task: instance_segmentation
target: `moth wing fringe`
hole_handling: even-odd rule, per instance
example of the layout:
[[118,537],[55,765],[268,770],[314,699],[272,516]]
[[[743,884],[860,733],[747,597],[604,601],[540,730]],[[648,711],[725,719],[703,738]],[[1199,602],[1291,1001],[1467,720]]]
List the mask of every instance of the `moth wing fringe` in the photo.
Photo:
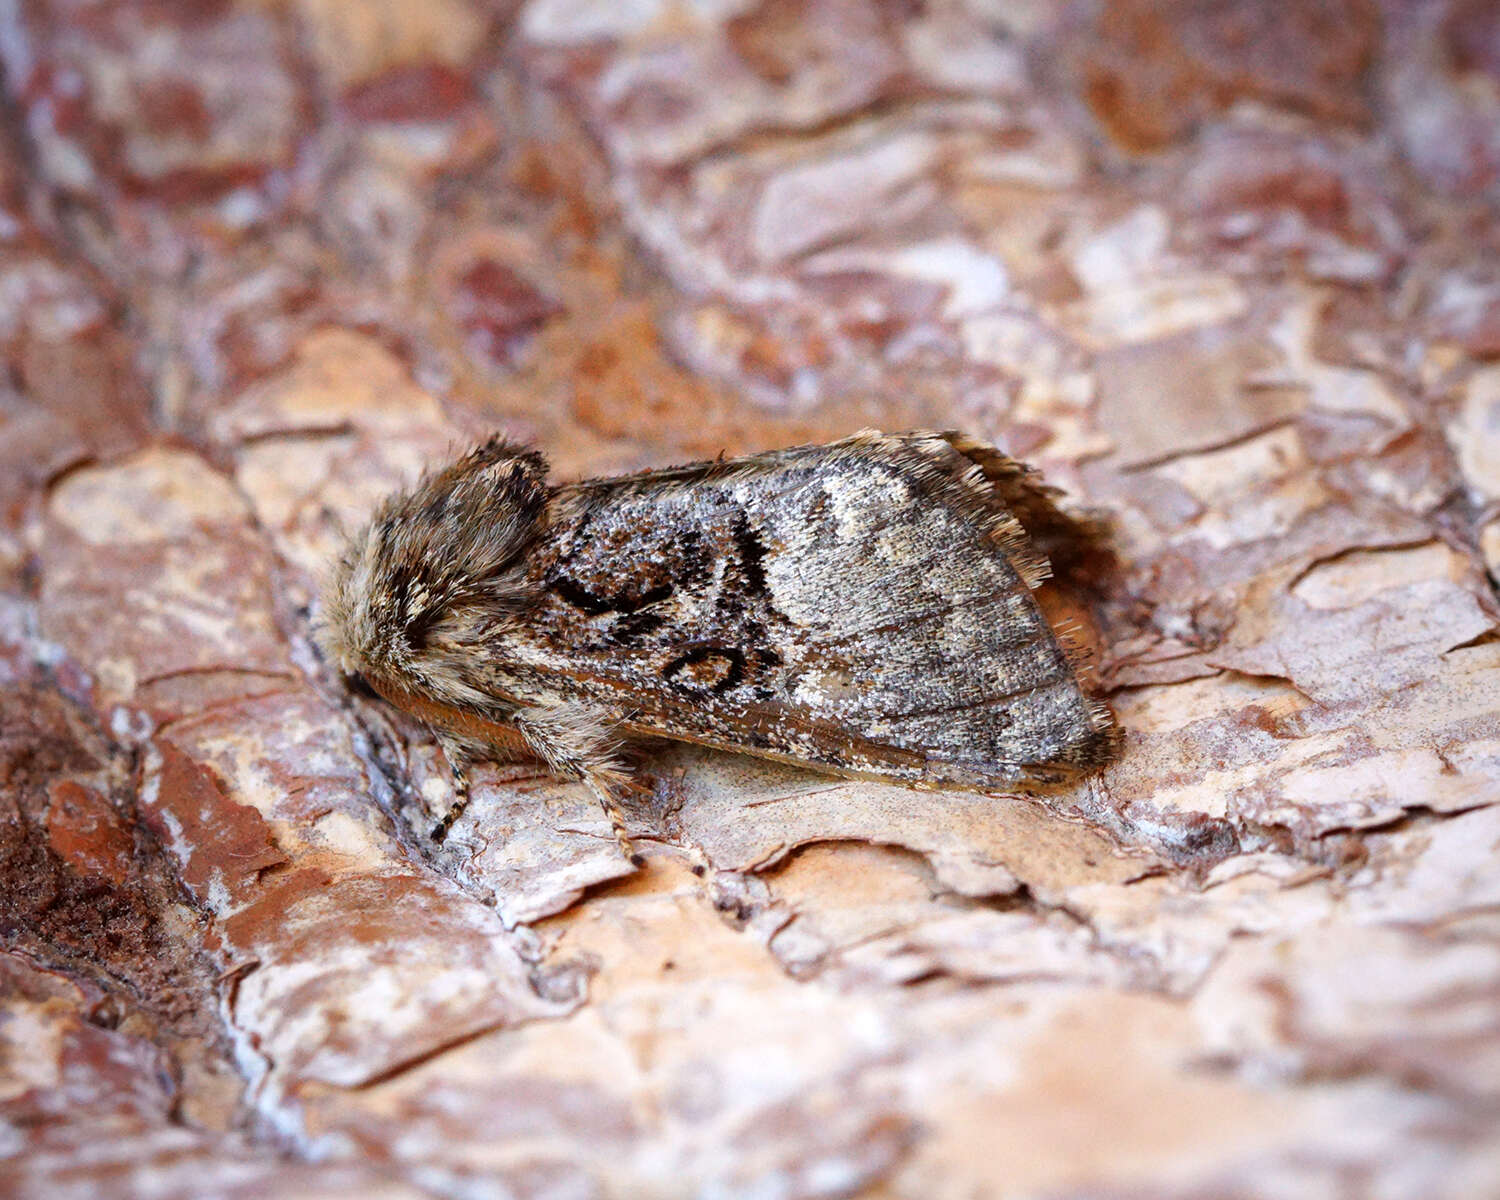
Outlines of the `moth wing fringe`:
[[944,431],[937,435],[976,465],[998,500],[1018,520],[1031,544],[1050,561],[1055,575],[1070,575],[1076,565],[1092,555],[1106,553],[1110,535],[1107,514],[1065,503],[1063,491],[1043,482],[1035,469],[1006,455],[994,447],[958,431]]
[[[1103,514],[1063,507],[1061,490],[1043,483],[1034,469],[959,431],[943,431],[936,435],[973,463],[971,472],[981,477],[1021,531],[1020,535],[1030,553],[1043,564],[1042,580],[1051,575],[1054,563],[1058,558],[1079,559],[1106,544],[1108,526]],[[1077,618],[1067,618],[1052,626],[1054,636],[1078,682],[1091,730],[1102,736],[1090,766],[1101,764],[1113,756],[1120,734],[1112,709],[1096,694],[1099,684],[1096,666],[1088,644],[1084,625]]]

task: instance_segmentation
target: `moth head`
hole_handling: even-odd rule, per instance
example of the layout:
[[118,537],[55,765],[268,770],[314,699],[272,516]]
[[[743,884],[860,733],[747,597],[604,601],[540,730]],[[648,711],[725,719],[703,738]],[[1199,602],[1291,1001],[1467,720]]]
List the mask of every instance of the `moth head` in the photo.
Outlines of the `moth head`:
[[525,553],[540,535],[548,497],[543,456],[494,437],[443,470],[424,477],[415,487],[384,502],[367,525],[351,539],[329,572],[324,586],[316,635],[325,657],[347,677],[359,676],[379,688],[383,680],[410,686],[422,676],[422,661],[432,638],[445,636],[466,619],[496,626],[525,607],[530,595],[524,583]]
[[325,578],[314,636],[326,660],[348,680],[364,680],[387,673],[400,655],[393,639],[398,631],[394,628],[389,573],[381,570],[374,522],[352,538]]

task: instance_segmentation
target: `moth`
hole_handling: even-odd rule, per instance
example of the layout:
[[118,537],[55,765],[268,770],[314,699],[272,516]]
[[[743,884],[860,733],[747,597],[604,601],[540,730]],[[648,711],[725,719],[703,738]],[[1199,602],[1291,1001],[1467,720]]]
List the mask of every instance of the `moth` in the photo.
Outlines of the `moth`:
[[632,783],[621,756],[624,742],[641,737],[676,739],[849,776],[992,790],[1069,778],[1102,766],[1116,741],[1110,711],[1088,692],[1064,636],[1050,626],[1033,593],[1049,574],[1048,548],[1066,551],[1078,528],[1029,468],[991,447],[955,432],[861,433],[839,442],[555,485],[541,453],[496,436],[382,504],[333,565],[322,598],[318,643],[342,674],[431,725],[453,772],[455,802],[432,833],[440,841],[465,808],[470,762],[527,754],[596,796],[624,853],[639,865],[619,805]]

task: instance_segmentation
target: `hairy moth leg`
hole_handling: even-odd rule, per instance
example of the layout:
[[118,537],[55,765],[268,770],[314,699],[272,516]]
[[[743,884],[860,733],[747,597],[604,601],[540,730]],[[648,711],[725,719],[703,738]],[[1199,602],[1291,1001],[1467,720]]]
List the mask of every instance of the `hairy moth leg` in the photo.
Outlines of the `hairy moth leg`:
[[439,734],[438,741],[449,768],[454,798],[447,812],[431,831],[433,840],[440,843],[444,841],[454,823],[461,817],[470,800],[470,780],[468,768],[472,760],[469,751],[456,739]]
[[622,853],[635,867],[645,866],[645,859],[636,848],[625,827],[623,814],[619,807],[618,793],[629,785],[628,777],[617,771],[604,772],[594,771],[581,775],[581,780],[599,802]]
[[606,718],[590,707],[573,704],[561,704],[556,706],[530,708],[515,717],[515,727],[535,753],[559,776],[580,780],[600,804],[622,853],[635,867],[643,866],[645,861],[629,837],[619,805],[619,797],[634,786],[616,760],[616,742]]

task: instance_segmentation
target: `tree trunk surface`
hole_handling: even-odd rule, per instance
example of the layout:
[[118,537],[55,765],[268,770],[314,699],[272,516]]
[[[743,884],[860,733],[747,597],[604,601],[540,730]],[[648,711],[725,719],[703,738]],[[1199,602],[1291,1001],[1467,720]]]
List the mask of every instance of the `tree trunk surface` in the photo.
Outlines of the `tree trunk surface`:
[[[1485,1],[1302,3],[754,3],[239,0],[113,4],[0,5],[0,722],[0,1192],[21,1197],[1142,1197],[1476,1197],[1500,1195],[1500,14]],[[1118,759],[1098,776],[1046,797],[909,791],[667,745],[645,747],[627,816],[648,863],[630,867],[589,794],[523,763],[478,768],[471,808],[442,846],[427,835],[451,795],[440,751],[417,722],[345,690],[310,640],[323,564],[378,498],[496,428],[541,447],[562,479],[831,439],[861,429],[959,428],[1026,459],[1109,524],[1114,560],[1056,605],[1072,614],[1124,732]]]

